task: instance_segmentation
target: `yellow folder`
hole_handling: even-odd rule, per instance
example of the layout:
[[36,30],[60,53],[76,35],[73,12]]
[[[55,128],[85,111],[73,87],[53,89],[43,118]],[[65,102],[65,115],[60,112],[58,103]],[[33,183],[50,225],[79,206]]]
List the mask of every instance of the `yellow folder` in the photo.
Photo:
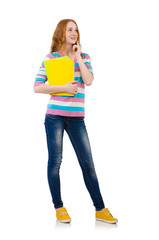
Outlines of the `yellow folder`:
[[[44,61],[45,68],[48,80],[49,85],[64,85],[72,81],[74,81],[74,60],[70,60],[67,56],[63,56],[65,57],[62,57],[51,59]],[[74,96],[74,94],[71,94],[66,92],[63,92],[59,93],[54,93],[49,95],[55,95],[70,96]]]

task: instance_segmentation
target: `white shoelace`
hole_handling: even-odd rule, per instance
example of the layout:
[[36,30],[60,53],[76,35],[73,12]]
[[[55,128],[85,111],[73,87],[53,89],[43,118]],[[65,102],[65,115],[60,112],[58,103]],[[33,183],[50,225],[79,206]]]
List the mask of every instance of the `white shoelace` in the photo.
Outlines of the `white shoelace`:
[[109,212],[105,212],[105,213],[107,216],[110,215],[113,217],[111,213]]
[[65,214],[67,214],[66,210],[65,212],[61,212],[60,214],[61,216]]

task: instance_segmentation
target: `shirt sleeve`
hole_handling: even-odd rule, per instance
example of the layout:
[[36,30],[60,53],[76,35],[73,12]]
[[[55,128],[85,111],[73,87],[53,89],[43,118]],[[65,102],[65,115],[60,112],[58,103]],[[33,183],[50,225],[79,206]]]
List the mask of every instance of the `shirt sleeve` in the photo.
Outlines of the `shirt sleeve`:
[[44,61],[49,59],[50,58],[46,56],[48,55],[46,55],[41,65],[37,74],[35,78],[34,87],[37,86],[38,86],[45,83],[47,80],[46,69],[45,71]]
[[94,77],[94,75],[93,70],[91,62],[91,59],[89,55],[88,54],[84,54],[84,62],[87,68],[91,73]]

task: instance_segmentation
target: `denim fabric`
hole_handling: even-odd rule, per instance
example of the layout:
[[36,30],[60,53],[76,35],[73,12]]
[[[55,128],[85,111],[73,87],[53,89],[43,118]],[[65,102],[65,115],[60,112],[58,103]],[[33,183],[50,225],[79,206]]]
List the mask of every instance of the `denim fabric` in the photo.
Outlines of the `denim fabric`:
[[63,207],[63,203],[61,198],[60,183],[60,178],[59,174],[60,166],[62,161],[63,145],[63,139],[64,129],[68,135],[77,156],[78,161],[81,168],[85,184],[88,191],[92,200],[96,210],[100,210],[106,207],[105,206],[102,198],[96,173],[93,160],[92,155],[89,139],[87,131],[83,117],[69,117],[57,115],[47,114],[45,116],[45,123],[44,121],[47,142],[48,152],[48,163],[47,172],[48,182],[52,198],[53,203],[55,208]]

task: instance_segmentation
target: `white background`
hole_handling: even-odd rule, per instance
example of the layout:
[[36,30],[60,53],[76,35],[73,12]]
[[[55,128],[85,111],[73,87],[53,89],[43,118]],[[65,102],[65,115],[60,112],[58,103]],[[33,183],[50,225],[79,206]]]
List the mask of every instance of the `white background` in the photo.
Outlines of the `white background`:
[[[1,141],[0,184],[1,194],[0,201],[1,239],[55,239],[53,237],[74,239],[78,236],[85,238],[87,233],[90,238],[129,239],[158,239],[158,221],[159,211],[158,204],[159,200],[158,195],[159,123],[159,13],[158,1],[137,0],[85,1],[40,1],[16,1],[4,1],[0,11],[1,29],[0,59],[1,73],[1,118],[0,131]],[[92,85],[86,88],[86,114],[85,121],[90,139],[93,157],[102,195],[106,206],[119,221],[117,225],[113,225],[95,221],[95,209],[85,185],[80,167],[71,143],[66,133],[64,135],[64,147],[63,160],[60,171],[62,199],[72,220],[71,224],[62,224],[57,222],[48,186],[46,173],[48,156],[44,123],[45,112],[50,95],[34,93],[33,86],[37,72],[45,56],[49,52],[53,33],[58,22],[65,18],[73,18],[77,23],[80,31],[82,50],[90,55],[94,74],[94,81]]]

